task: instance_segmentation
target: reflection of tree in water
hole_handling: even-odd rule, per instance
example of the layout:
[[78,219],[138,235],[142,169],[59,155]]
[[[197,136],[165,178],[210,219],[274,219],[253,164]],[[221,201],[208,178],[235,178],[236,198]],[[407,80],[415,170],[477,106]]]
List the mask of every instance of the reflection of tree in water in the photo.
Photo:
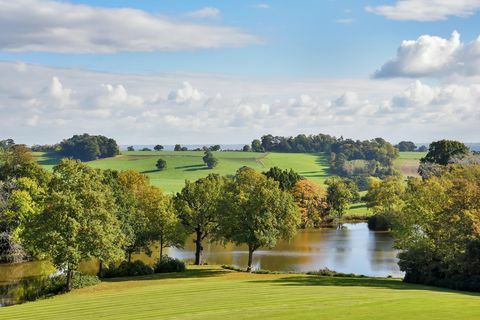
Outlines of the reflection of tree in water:
[[393,248],[394,240],[392,236],[389,232],[382,232],[370,231],[369,234],[369,244],[368,244],[370,256],[370,266],[373,271],[382,271],[386,272],[390,275],[397,276],[401,276],[402,274],[399,270],[398,266],[397,251]]

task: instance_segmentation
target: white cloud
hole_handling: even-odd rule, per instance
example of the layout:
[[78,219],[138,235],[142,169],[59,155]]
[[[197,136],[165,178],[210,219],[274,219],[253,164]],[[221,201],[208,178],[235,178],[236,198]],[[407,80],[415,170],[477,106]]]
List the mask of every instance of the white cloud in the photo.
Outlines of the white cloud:
[[219,16],[220,15],[220,11],[218,8],[212,7],[206,7],[196,11],[190,12],[186,14],[187,16],[195,18],[214,18]]
[[201,100],[205,96],[203,93],[196,89],[192,87],[192,85],[188,82],[184,82],[183,87],[174,91],[171,91],[169,95],[168,96],[168,100],[176,102],[178,104],[187,104],[192,102]]
[[[0,50],[16,52],[96,53],[139,52],[182,50],[214,48],[221,47],[234,47],[260,43],[259,38],[235,28],[219,26],[213,26],[177,21],[164,16],[130,8],[110,8],[98,7],[48,0],[0,0]],[[214,13],[214,8],[209,8],[209,14]]]
[[22,143],[53,143],[74,134],[86,132],[111,136],[121,144],[156,143],[161,140],[165,144],[184,143],[246,143],[263,134],[286,135],[320,132],[357,138],[370,138],[381,136],[396,141],[406,139],[421,141],[442,138],[452,138],[475,141],[478,132],[480,92],[479,78],[467,77],[456,79],[455,83],[442,83],[433,85],[427,82],[402,79],[377,80],[367,79],[314,79],[294,81],[242,79],[208,74],[136,75],[106,73],[28,65],[28,72],[19,71],[15,62],[0,62],[0,74],[10,81],[0,82],[0,125],[3,137],[11,137]]
[[445,39],[437,36],[423,35],[416,40],[403,41],[400,47],[398,48],[396,57],[383,65],[374,75],[379,78],[386,77],[429,77],[450,75],[454,74],[471,76],[476,75],[480,75],[480,37],[473,41],[465,44],[460,41],[460,34],[454,31],[450,39]]
[[480,7],[480,0],[399,0],[393,5],[384,5],[372,7],[366,7],[367,11],[383,16],[389,19],[396,20],[432,21],[445,20],[450,16],[468,17],[474,14]]

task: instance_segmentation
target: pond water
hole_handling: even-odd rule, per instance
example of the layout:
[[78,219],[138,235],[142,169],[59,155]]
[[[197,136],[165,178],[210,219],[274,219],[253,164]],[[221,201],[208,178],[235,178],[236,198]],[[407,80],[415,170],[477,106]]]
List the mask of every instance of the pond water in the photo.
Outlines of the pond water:
[[[366,223],[348,223],[339,225],[335,228],[300,230],[292,241],[280,241],[275,248],[259,250],[254,253],[253,268],[277,271],[289,271],[306,272],[327,268],[339,272],[361,274],[369,276],[382,277],[390,276],[399,277],[403,276],[397,264],[397,252],[393,247],[393,237],[387,232],[375,232],[369,230]],[[34,280],[56,272],[51,263],[36,261],[17,264],[0,264],[0,306],[20,302],[12,300],[11,291],[24,291],[26,287],[33,286],[26,279]],[[248,256],[247,247],[229,244],[225,246],[205,242],[204,247],[204,260],[210,264],[227,264],[242,268],[246,267]],[[188,261],[194,261],[194,249],[193,238],[189,238],[184,249],[170,249],[165,251],[171,256]],[[159,249],[153,245],[151,257],[141,253],[132,256],[132,260],[141,260],[151,265],[159,258]],[[98,262],[93,261],[80,264],[81,271],[88,274],[96,274],[98,270]]]
[[[340,225],[335,228],[300,230],[292,241],[280,241],[275,248],[270,250],[259,250],[254,253],[253,266],[256,269],[305,272],[327,268],[339,272],[361,274],[369,276],[384,277],[390,275],[394,277],[402,277],[403,275],[398,266],[397,252],[393,247],[393,239],[389,232],[375,232],[369,230],[366,223],[348,223]],[[228,264],[243,268],[247,265],[248,255],[247,247],[242,246],[235,246],[231,244],[226,246],[206,243],[204,247],[204,260],[210,264]],[[189,239],[184,250],[170,249],[169,255],[188,261],[194,261],[194,248],[193,239]]]

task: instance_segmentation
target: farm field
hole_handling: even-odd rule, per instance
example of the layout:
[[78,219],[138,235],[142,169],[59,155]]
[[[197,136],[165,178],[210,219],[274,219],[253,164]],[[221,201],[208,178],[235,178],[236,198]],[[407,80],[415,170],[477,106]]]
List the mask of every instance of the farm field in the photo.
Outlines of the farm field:
[[394,165],[396,169],[400,171],[406,176],[411,176],[418,177],[418,167],[420,163],[420,159],[424,157],[427,153],[419,152],[400,152],[398,160],[396,158]]
[[[197,151],[187,151],[183,152],[167,151],[154,152],[144,151],[135,151],[131,152],[124,152],[116,157],[87,162],[93,167],[103,169],[128,170],[134,170],[144,173],[149,177],[152,184],[169,193],[180,191],[186,179],[193,181],[206,176],[210,173],[216,173],[224,175],[233,174],[244,165],[260,171],[265,171],[275,166],[285,169],[291,168],[306,178],[321,183],[329,176],[329,166],[327,156],[320,154],[265,153],[241,152],[214,152],[214,156],[220,160],[217,167],[211,170],[206,167],[202,160],[203,152]],[[39,163],[49,168],[53,167],[61,158],[56,154],[41,153],[33,153]],[[155,164],[159,157],[167,161],[167,169],[158,172]]]
[[21,320],[26,319],[47,320],[66,319],[245,319],[379,319],[385,320],[394,319],[437,319],[478,319],[480,315],[480,294],[457,292],[423,286],[406,284],[397,279],[327,277],[297,274],[252,274],[229,271],[213,266],[196,267],[181,274],[169,274],[109,280],[95,286],[77,290],[70,293],[20,305],[0,309],[0,318]]

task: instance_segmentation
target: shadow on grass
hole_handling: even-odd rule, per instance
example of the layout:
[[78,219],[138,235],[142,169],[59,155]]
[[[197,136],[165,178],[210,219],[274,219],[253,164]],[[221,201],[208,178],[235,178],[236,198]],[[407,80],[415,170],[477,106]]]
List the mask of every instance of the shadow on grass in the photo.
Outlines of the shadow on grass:
[[204,166],[204,164],[197,164],[193,165],[179,166],[175,167],[175,169],[190,169],[203,168]]
[[142,174],[146,174],[151,173],[161,172],[163,170],[155,169],[153,170],[149,170],[141,171]]
[[50,152],[52,153],[47,153],[42,156],[44,159],[37,160],[37,163],[40,165],[47,165],[45,166],[51,165],[51,166],[59,164],[60,160],[64,157],[60,154],[55,152]]
[[200,167],[186,169],[183,171],[196,171],[209,170],[211,169],[204,165],[200,166],[202,167],[198,166]]
[[109,278],[102,278],[101,280],[104,282],[114,282],[137,281],[151,280],[170,279],[197,278],[203,278],[220,276],[232,271],[223,270],[216,268],[206,268],[204,269],[188,269],[184,272],[172,273],[159,273],[150,275],[140,276],[127,277]]
[[405,283],[397,279],[367,278],[358,278],[354,277],[350,278],[342,277],[331,277],[308,275],[302,275],[298,276],[291,276],[278,279],[264,280],[253,280],[254,283],[269,283],[286,286],[322,286],[329,287],[327,286],[344,287],[362,287],[397,290],[420,290],[440,292],[448,292],[468,295],[480,297],[480,293],[458,291],[442,288],[415,284]]

